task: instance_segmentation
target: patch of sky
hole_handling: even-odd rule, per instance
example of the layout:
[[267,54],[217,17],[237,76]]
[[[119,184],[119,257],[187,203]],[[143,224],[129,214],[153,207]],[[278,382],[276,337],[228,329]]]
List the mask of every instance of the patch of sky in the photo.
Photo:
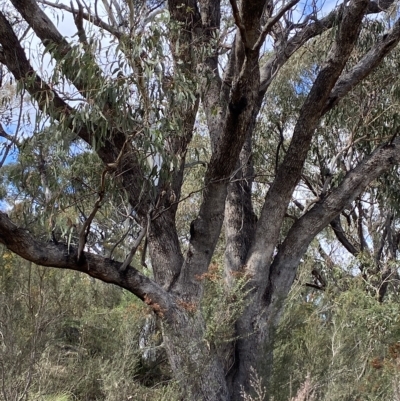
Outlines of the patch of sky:
[[[11,146],[10,151],[8,151],[7,155],[4,161],[4,165],[10,164],[11,163],[15,163],[18,157],[18,150],[15,146]],[[4,152],[6,152],[6,148],[9,143],[10,142],[6,139],[0,136],[0,160],[4,159],[3,158]],[[6,126],[3,126],[5,132],[9,135],[13,135],[15,132],[16,127],[13,125],[8,125],[10,126],[4,125]]]

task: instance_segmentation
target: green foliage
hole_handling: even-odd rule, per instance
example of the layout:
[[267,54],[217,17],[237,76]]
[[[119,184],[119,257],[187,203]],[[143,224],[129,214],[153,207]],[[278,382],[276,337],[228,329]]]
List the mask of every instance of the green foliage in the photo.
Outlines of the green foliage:
[[175,384],[169,382],[167,375],[155,376],[149,388],[141,367],[141,354],[138,344],[147,309],[130,294],[116,287],[110,286],[73,272],[48,269],[29,264],[7,251],[1,249],[0,304],[0,374],[2,379],[1,390],[9,399],[16,399],[28,393],[31,400],[49,400],[53,401],[92,400],[117,401],[124,399],[144,400],[148,399],[173,400],[177,391]]
[[389,299],[382,303],[377,302],[376,296],[371,295],[365,282],[361,277],[350,278],[346,273],[336,280],[336,285],[332,282],[324,292],[306,289],[304,285],[308,278],[305,266],[288,299],[283,317],[276,336],[277,341],[274,356],[274,373],[272,384],[274,401],[285,400],[295,396],[309,375],[316,399],[323,401],[348,400],[371,400],[394,399],[397,389],[398,366],[399,362],[400,310],[399,304]]
[[246,285],[248,280],[238,273],[229,289],[224,285],[224,281],[222,265],[216,263],[212,263],[209,268],[208,272],[200,278],[205,281],[205,295],[202,310],[207,323],[207,329],[205,338],[208,342],[216,344],[231,342],[234,338],[234,323],[241,314],[246,304]]

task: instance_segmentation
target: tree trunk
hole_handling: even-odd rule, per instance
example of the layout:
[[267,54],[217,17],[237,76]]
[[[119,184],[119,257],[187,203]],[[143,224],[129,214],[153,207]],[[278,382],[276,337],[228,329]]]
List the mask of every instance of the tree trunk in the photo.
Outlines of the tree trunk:
[[[212,344],[208,343],[204,337],[205,333],[205,323],[199,311],[189,312],[184,312],[180,311],[176,315],[174,322],[163,323],[163,335],[164,343],[168,356],[171,367],[182,391],[182,400],[199,401],[230,401],[231,399],[226,383],[223,365],[219,359]],[[186,308],[191,308],[187,304]]]

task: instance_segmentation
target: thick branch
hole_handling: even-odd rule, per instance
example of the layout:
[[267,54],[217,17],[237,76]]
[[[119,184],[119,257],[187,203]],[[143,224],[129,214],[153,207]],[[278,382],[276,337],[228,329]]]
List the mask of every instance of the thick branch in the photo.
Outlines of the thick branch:
[[[50,55],[59,63],[72,49],[70,45],[57,29],[53,23],[43,10],[39,6],[35,0],[11,0],[12,3],[33,30],[46,48],[53,44],[55,46],[50,48]],[[62,70],[65,75],[79,91],[82,96],[86,96],[89,100],[91,97],[91,93],[93,89],[88,81],[87,74],[78,74],[79,63],[75,68],[70,68],[70,63],[61,63]],[[98,66],[94,57],[90,57],[90,63],[94,70],[93,76],[98,80],[104,80],[103,74],[101,70]],[[86,68],[81,67],[81,71],[86,71]],[[110,110],[111,105],[107,105]]]
[[392,145],[384,145],[378,148],[372,155],[368,157],[355,168],[347,174],[340,186],[334,190],[321,202],[316,204],[313,208],[293,224],[271,267],[269,282],[265,294],[267,302],[277,302],[285,297],[291,286],[301,258],[306,251],[313,238],[323,229],[366,189],[369,184],[383,173],[395,165],[400,164],[400,140],[396,139]]
[[243,24],[241,19],[240,12],[237,5],[236,0],[230,0],[230,2],[232,9],[233,14],[235,23],[238,28],[240,33],[241,39],[245,47],[247,47],[246,30],[245,26]]
[[92,277],[96,278],[108,283],[112,283],[126,289],[134,294],[147,303],[155,309],[157,304],[159,307],[159,312],[166,311],[170,308],[171,301],[169,295],[151,279],[145,276],[131,266],[124,272],[119,271],[122,263],[96,255],[84,251],[79,261],[77,248],[69,247],[63,244],[57,244],[46,242],[41,242],[37,240],[25,229],[17,227],[8,217],[5,213],[0,212],[0,243],[4,244],[8,249],[25,259],[43,266],[74,270],[85,273]]
[[[260,84],[260,97],[262,98],[277,73],[280,69],[288,60],[291,56],[307,42],[311,39],[322,34],[324,32],[333,27],[343,9],[343,5],[341,5],[332,11],[325,17],[319,20],[310,19],[313,22],[307,25],[291,37],[287,42],[282,44],[266,62],[261,69],[260,73],[261,77]],[[393,0],[387,0],[385,1],[379,1],[379,3],[373,1],[369,3],[365,14],[375,14],[386,10],[393,4]]]
[[222,131],[211,157],[205,177],[205,189],[203,199],[198,216],[191,226],[191,236],[189,248],[179,281],[177,290],[180,294],[185,293],[194,300],[198,300],[202,293],[202,284],[198,279],[207,269],[219,237],[224,216],[224,210],[229,180],[237,165],[237,161],[245,140],[248,126],[251,122],[253,109],[257,98],[259,82],[258,72],[258,52],[249,54],[240,70],[240,74],[231,91]]
[[252,186],[254,179],[254,170],[252,156],[252,138],[248,136],[240,154],[237,172],[234,178],[228,187],[228,194],[225,206],[225,218],[224,222],[225,234],[225,261],[224,265],[225,279],[225,284],[230,285],[234,280],[235,274],[244,264],[254,236],[257,219],[253,209],[252,200]]
[[229,93],[229,100],[223,104],[224,110],[220,115],[225,117],[221,121],[219,138],[214,138],[214,144],[211,159],[205,177],[205,190],[198,217],[191,224],[191,236],[188,253],[179,278],[174,290],[197,303],[202,294],[202,284],[198,279],[207,269],[219,237],[224,216],[224,210],[228,183],[235,170],[237,161],[247,135],[247,129],[252,120],[253,112],[258,97],[259,79],[258,70],[259,51],[250,49],[259,36],[260,21],[265,1],[243,2],[240,8],[241,20],[246,29],[246,39],[250,47],[246,49],[243,59],[236,58],[233,83]]
[[261,26],[261,20],[266,2],[266,0],[240,0],[240,20],[244,28],[246,37],[241,39],[245,41],[245,46],[249,49],[254,49],[256,43],[260,36]]
[[325,108],[324,113],[330,110],[353,88],[358,84],[378,66],[382,60],[400,41],[400,19],[398,19],[392,29],[381,37],[377,42],[357,64],[347,73],[340,78],[336,84],[330,95]]
[[[202,84],[201,97],[207,120],[207,124],[213,149],[214,149],[222,128],[222,111],[224,102],[221,98],[221,79],[219,74],[218,55],[218,48],[214,48],[210,56],[205,59],[199,71],[202,76]],[[220,10],[220,1],[200,0],[200,11],[203,27],[201,40],[203,41],[204,45],[210,47],[212,44],[212,40],[220,26],[221,11]]]
[[276,177],[267,194],[255,235],[255,241],[250,251],[247,265],[250,273],[254,276],[255,282],[259,284],[267,278],[266,266],[270,263],[279,235],[282,222],[289,202],[293,192],[301,176],[301,173],[315,129],[319,122],[327,100],[333,87],[340,75],[353,49],[359,34],[361,24],[368,2],[355,0],[344,9],[342,19],[337,33],[336,40],[323,67],[318,75],[302,108],[295,127],[291,143],[283,161],[278,170]]
[[[80,138],[91,146],[93,142],[93,135],[102,131],[95,126],[89,127],[83,124],[78,127],[74,127],[73,120],[75,111],[48,85],[35,72],[29,62],[21,45],[18,40],[9,23],[0,11],[0,44],[3,46],[0,50],[0,62],[7,66],[17,81],[22,83],[30,94],[38,103],[39,108],[46,111],[53,118],[60,121],[68,121],[66,127],[76,131]],[[130,198],[130,202],[142,215],[146,216],[147,211],[142,209],[143,202],[139,203],[143,187],[143,174],[141,174],[141,168],[136,154],[127,144],[126,138],[124,133],[110,131],[105,137],[104,145],[96,151],[105,164],[114,164],[116,160],[121,160],[116,167],[116,175],[120,176],[122,180],[123,186],[127,191]],[[120,151],[124,151],[123,158]],[[129,165],[130,168],[125,168]]]
[[[250,279],[248,288],[252,288],[251,301],[237,323],[237,335],[239,339],[236,345],[236,351],[240,356],[236,374],[232,382],[237,383],[244,381],[251,366],[258,366],[265,363],[259,356],[254,355],[251,348],[258,344],[265,344],[273,338],[267,338],[272,331],[268,332],[265,326],[265,318],[274,319],[275,312],[259,315],[265,309],[264,291],[267,287],[267,294],[273,291],[280,291],[280,285],[284,286],[288,280],[282,280],[286,275],[282,273],[282,277],[268,279],[272,273],[270,265],[279,239],[282,224],[286,211],[294,190],[301,177],[302,170],[314,132],[321,118],[323,109],[333,87],[340,75],[353,49],[359,34],[361,23],[368,4],[367,0],[356,0],[350,2],[342,11],[336,35],[336,40],[304,103],[295,127],[291,143],[283,161],[279,167],[275,179],[267,193],[255,234],[253,243],[243,269]],[[253,341],[243,340],[248,334],[254,332],[258,333]],[[267,365],[272,361],[266,361]]]

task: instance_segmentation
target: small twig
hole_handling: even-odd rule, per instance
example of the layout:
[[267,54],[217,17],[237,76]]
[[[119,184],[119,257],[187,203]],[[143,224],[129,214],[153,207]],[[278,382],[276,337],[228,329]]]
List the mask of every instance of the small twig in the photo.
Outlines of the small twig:
[[263,44],[266,37],[276,23],[280,20],[284,13],[294,6],[300,1],[298,0],[293,0],[289,2],[289,3],[282,7],[276,15],[270,18],[269,18],[260,35],[257,41],[253,47],[252,50],[259,50]]
[[398,132],[395,132],[395,133],[391,138],[388,143],[388,145],[392,145],[394,141],[398,134]]
[[309,287],[313,288],[318,290],[325,291],[325,288],[321,286],[319,286],[315,284],[309,283],[305,283],[306,286]]
[[31,26],[28,26],[26,30],[25,28],[25,30],[19,39],[19,41],[21,44],[23,40],[31,29],[32,29]]
[[314,268],[311,273],[314,278],[314,283],[315,285],[319,285],[322,288],[326,288],[327,283],[326,282],[325,278],[323,277],[321,273],[318,269]]
[[234,19],[237,26],[240,32],[241,38],[246,49],[247,47],[246,30],[241,20],[239,10],[235,0],[230,0],[230,3],[232,7]]
[[185,164],[184,169],[185,167],[185,169],[194,167],[198,165],[202,165],[203,167],[207,167],[208,163],[200,160],[199,161],[195,161],[190,163]]
[[[115,170],[117,169],[122,158],[125,153],[125,149],[128,144],[132,138],[132,137],[137,135],[144,130],[139,130],[133,135],[129,135],[126,139],[119,153],[115,162],[107,164],[107,168],[110,170]],[[124,172],[128,171],[129,170],[125,170]],[[120,173],[120,174],[121,175],[123,172]]]
[[165,208],[160,211],[153,217],[152,216],[152,220],[155,220],[168,210],[175,205],[180,203],[184,201],[189,198],[196,193],[203,191],[205,188],[206,190],[206,186],[204,186],[199,189],[191,192],[186,196],[176,201],[171,203],[169,207]]
[[[152,216],[152,221],[157,219],[159,217],[165,212],[175,205],[180,203],[191,197],[193,195],[206,189],[207,187],[208,186],[204,186],[196,190],[191,192],[186,196],[176,201],[171,203],[168,207],[161,210],[161,211],[157,212],[153,218]],[[215,182],[213,183],[218,182],[229,180],[230,183],[237,182],[250,179],[250,178],[254,178],[262,175],[256,175],[247,177],[243,177],[238,179],[233,179],[233,178],[236,174],[242,167],[239,167],[232,173],[230,177],[212,181]],[[250,155],[248,158],[249,159]]]
[[[147,215],[147,220],[146,227],[143,227],[140,232],[133,245],[129,254],[121,266],[120,265],[119,272],[123,273],[130,264],[141,242],[146,235],[146,240],[149,233],[151,221],[152,220],[151,215],[153,209],[151,206]],[[145,256],[145,250],[143,250],[142,259],[143,257],[143,253]]]
[[331,172],[332,171],[333,171],[338,159],[339,159],[340,156],[352,147],[359,142],[367,138],[367,136],[365,135],[353,141],[352,141],[346,146],[339,151],[331,162],[329,167]]
[[153,7],[148,10],[148,12],[149,14],[156,10],[158,8],[165,3],[165,0],[162,0]]
[[86,45],[88,44],[86,35],[83,24],[83,19],[84,19],[83,15],[84,13],[82,5],[79,0],[76,0],[78,6],[78,10],[76,13],[75,11],[72,0],[71,0],[70,5],[71,3],[71,8],[74,19],[75,24],[78,30],[77,34],[80,42]]
[[10,143],[6,145],[5,153],[4,154],[0,163],[0,168],[3,166],[9,153],[12,144],[17,145],[15,146],[20,147],[20,144],[18,140],[17,141],[17,136],[20,128],[21,122],[23,104],[23,100],[24,92],[22,92],[21,95],[20,107],[18,120],[17,125],[14,136],[8,135],[0,125],[0,136],[4,137],[10,141]]
[[114,27],[118,26],[118,25],[115,19],[113,14],[111,2],[109,3],[107,3],[107,0],[102,0],[104,7],[108,15],[110,21]]
[[98,193],[99,197],[96,201],[92,211],[89,216],[84,223],[81,230],[79,234],[79,238],[78,253],[77,257],[78,261],[80,261],[82,254],[84,248],[87,240],[88,235],[90,231],[90,226],[97,212],[101,206],[101,203],[103,199],[105,191],[105,177],[109,169],[105,168],[102,173],[100,189]]
[[[129,254],[119,269],[119,272],[123,273],[131,263],[134,256],[140,244],[148,231],[146,226],[145,228],[144,226],[139,233],[139,234],[134,243]],[[149,220],[148,218],[147,226],[149,225]]]
[[293,202],[295,205],[296,206],[302,211],[303,211],[305,207],[298,201],[295,199],[293,199]]
[[114,244],[109,253],[109,257],[111,260],[112,256],[112,255],[117,246],[123,241],[124,241],[132,227],[130,226],[118,241]]
[[310,210],[312,206],[321,200],[319,196],[316,197],[310,200],[306,201],[306,204],[303,211],[303,215]]
[[327,173],[324,177],[325,179],[323,185],[322,192],[321,190],[320,198],[324,198],[326,195],[331,182],[333,177],[332,173],[328,172]]
[[276,152],[275,161],[275,175],[278,169],[279,159],[279,154],[281,146],[284,150],[283,145],[284,139],[283,130],[281,126],[278,121],[277,126],[280,137]]
[[313,186],[311,182],[305,174],[302,174],[301,177],[304,182],[306,185],[308,187],[315,197],[318,197],[318,193],[316,189]]
[[[95,3],[95,15],[90,13],[82,12],[82,18],[90,22],[94,25],[105,30],[113,35],[118,38],[121,38],[121,33],[113,27],[105,22],[98,16],[97,9],[97,0]],[[55,8],[73,13],[73,9],[63,4],[59,4],[55,3],[45,0],[38,0],[39,3]]]

